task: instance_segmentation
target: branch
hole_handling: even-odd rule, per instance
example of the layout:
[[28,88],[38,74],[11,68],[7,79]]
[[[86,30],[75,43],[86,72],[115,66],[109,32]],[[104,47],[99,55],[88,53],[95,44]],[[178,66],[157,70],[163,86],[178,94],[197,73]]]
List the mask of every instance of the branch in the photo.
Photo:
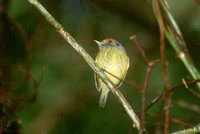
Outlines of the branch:
[[141,127],[139,131],[139,134],[143,134],[145,130],[145,111],[146,99],[146,95],[147,89],[151,74],[153,68],[155,64],[159,62],[159,60],[149,61],[149,60],[146,55],[143,49],[139,40],[136,35],[134,35],[129,38],[134,41],[143,58],[147,66],[146,75],[144,81],[143,87],[141,89],[142,96],[141,99],[141,113],[140,117],[141,123]]
[[39,87],[44,75],[44,71],[45,69],[43,66],[42,70],[39,80],[37,79],[36,78],[32,73],[31,71],[26,68],[22,65],[18,65],[18,69],[28,77],[26,78],[32,80],[34,88],[34,92],[31,98],[29,98],[27,103],[33,103],[35,101],[38,94],[38,91]]
[[73,47],[84,59],[93,70],[103,81],[112,92],[124,108],[129,116],[133,122],[133,126],[137,128],[139,131],[140,127],[140,122],[138,117],[135,113],[131,106],[127,101],[126,99],[120,91],[121,90],[116,90],[113,83],[108,78],[102,70],[96,65],[94,61],[91,57],[76,41],[69,33],[65,31],[61,24],[58,23],[52,16],[38,1],[39,0],[28,0],[30,3],[34,5],[45,18],[49,23],[54,26],[57,32]]
[[[180,60],[182,61],[186,68],[189,72],[193,78],[194,79],[200,79],[200,74],[194,64],[188,52],[186,44],[179,28],[177,24],[169,10],[169,8],[166,3],[168,2],[166,0],[164,4],[162,1],[163,0],[159,0],[160,2],[160,6],[164,21],[165,29],[165,34],[168,40],[171,45],[175,50]],[[197,83],[197,85],[200,92],[200,83]]]
[[[186,127],[192,127],[192,125],[187,122],[184,121],[176,118],[170,118],[170,122],[171,121],[174,123],[179,125],[180,127],[180,125]],[[162,120],[162,115],[158,114],[151,113],[147,113],[147,115],[152,117],[157,118],[161,120]],[[147,124],[150,124],[150,122],[147,122]],[[151,123],[155,124],[152,122],[151,122]],[[156,123],[157,123],[157,122],[156,121]]]
[[[177,89],[179,88],[177,87],[181,87],[187,85],[188,87],[189,83],[191,86],[191,84],[195,84],[199,82],[200,82],[200,80],[184,80],[185,82],[184,83],[182,82],[177,84],[172,87],[171,86],[171,90],[170,88],[171,92],[173,92]],[[163,91],[160,95],[156,97],[146,106],[145,111],[146,112],[154,105],[157,103],[158,103],[159,100],[161,100],[165,93],[165,91]],[[192,94],[198,97],[200,97],[199,93],[193,92],[195,91],[189,91],[193,93]],[[187,88],[185,89],[189,89],[191,88]]]
[[196,134],[200,133],[200,124],[197,125],[192,128],[186,129],[179,131],[171,133],[172,134]]
[[[160,49],[162,65],[163,76],[165,85],[165,98],[164,102],[165,120],[164,129],[164,133],[167,134],[169,133],[170,121],[170,113],[171,97],[170,86],[169,82],[169,78],[168,67],[166,63],[166,50],[165,37],[165,33],[166,29],[164,23],[163,14],[162,14],[160,6],[161,0],[154,0],[153,3],[155,14],[157,18],[158,23],[160,32],[160,45],[161,45]],[[165,0],[164,2],[166,2]]]

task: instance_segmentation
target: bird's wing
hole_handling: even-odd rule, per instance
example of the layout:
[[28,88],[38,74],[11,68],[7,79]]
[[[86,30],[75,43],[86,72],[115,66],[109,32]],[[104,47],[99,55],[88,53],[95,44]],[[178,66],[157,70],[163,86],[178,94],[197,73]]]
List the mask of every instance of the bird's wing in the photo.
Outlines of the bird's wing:
[[122,84],[126,76],[128,68],[129,68],[129,59],[128,56],[126,60],[128,60],[124,63],[128,63],[124,66],[120,66],[120,69],[125,68],[126,68],[126,71],[123,77],[121,78],[119,84],[115,87],[120,87]]
[[96,86],[97,91],[101,92],[99,91],[101,91],[101,87],[100,89],[98,78],[99,79],[96,73],[94,73],[95,86]]

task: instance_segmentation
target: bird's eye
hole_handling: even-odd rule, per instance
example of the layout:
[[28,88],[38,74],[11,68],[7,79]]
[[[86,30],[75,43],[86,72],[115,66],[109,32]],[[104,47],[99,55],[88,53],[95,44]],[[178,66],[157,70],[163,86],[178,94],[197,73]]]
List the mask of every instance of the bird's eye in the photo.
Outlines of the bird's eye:
[[112,40],[108,40],[108,43],[111,44],[114,42]]

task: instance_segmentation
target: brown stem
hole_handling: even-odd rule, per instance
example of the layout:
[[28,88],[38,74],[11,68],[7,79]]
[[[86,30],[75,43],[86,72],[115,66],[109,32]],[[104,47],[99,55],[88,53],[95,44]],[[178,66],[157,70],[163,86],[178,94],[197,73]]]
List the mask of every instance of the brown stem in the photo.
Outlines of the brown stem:
[[148,66],[144,82],[143,88],[141,90],[142,94],[141,103],[141,113],[140,117],[141,123],[141,127],[139,131],[139,134],[143,134],[145,126],[145,112],[146,98],[146,93],[148,84],[152,70],[152,66]]
[[151,74],[153,67],[159,60],[151,61],[149,61],[143,49],[139,40],[136,35],[134,35],[129,38],[134,41],[143,58],[147,66],[147,69],[145,78],[143,86],[141,89],[142,96],[141,99],[141,113],[140,117],[141,123],[141,127],[139,131],[139,134],[143,134],[143,133],[145,129],[145,111],[146,99],[146,95],[148,84]]
[[171,100],[171,96],[169,80],[168,71],[168,67],[166,63],[166,53],[165,36],[165,28],[163,20],[163,18],[160,7],[160,2],[159,0],[155,0],[155,7],[157,15],[157,20],[159,25],[160,35],[160,42],[161,46],[160,50],[161,54],[161,59],[163,71],[163,75],[165,86],[165,91],[166,89],[165,96],[164,104],[165,118],[164,129],[164,133],[167,134],[169,133],[170,121],[170,110]]
[[[188,85],[195,84],[199,82],[200,82],[200,80],[186,80],[185,79],[185,83],[183,83],[182,82],[177,84],[172,87],[171,88],[170,90],[172,90],[169,92],[173,92],[179,87],[185,86],[185,84],[186,83]],[[162,100],[160,99],[164,96],[165,92],[166,91],[162,92],[159,96],[156,97],[146,106],[145,111],[146,112],[160,100]],[[198,97],[199,97],[199,93],[196,92],[192,94],[196,95]],[[195,90],[191,91],[189,92],[195,92],[193,91]],[[190,89],[191,90],[190,88],[186,88],[186,89]]]
[[[175,118],[170,118],[170,121],[174,122],[172,123],[178,124],[182,126],[188,127],[192,127],[192,124],[190,124],[187,122],[186,121]],[[162,119],[162,116],[158,114],[151,113],[147,113],[147,115],[153,117],[157,118]],[[149,123],[148,122],[148,124],[149,124]]]
[[143,57],[144,60],[148,67],[148,65],[149,61],[143,49],[139,40],[136,35],[133,35],[129,38],[134,41],[137,47],[137,48]]

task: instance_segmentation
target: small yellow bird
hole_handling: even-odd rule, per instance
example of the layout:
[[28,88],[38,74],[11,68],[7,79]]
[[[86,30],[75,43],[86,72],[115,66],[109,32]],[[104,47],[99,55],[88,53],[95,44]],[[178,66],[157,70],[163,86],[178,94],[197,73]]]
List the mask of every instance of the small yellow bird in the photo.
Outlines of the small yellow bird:
[[[129,57],[128,57],[124,48],[121,43],[113,39],[105,39],[105,40],[98,42],[100,41],[93,40],[98,44],[99,48],[99,52],[98,52],[95,60],[96,64],[98,64],[100,68],[104,71],[107,76],[113,83],[116,89],[117,88],[122,84],[122,82],[126,75],[127,71],[129,67]],[[96,87],[99,92],[101,91],[101,94],[99,104],[100,107],[105,107],[106,102],[109,89],[101,79],[101,78],[98,77],[98,75],[94,74],[95,82]]]

